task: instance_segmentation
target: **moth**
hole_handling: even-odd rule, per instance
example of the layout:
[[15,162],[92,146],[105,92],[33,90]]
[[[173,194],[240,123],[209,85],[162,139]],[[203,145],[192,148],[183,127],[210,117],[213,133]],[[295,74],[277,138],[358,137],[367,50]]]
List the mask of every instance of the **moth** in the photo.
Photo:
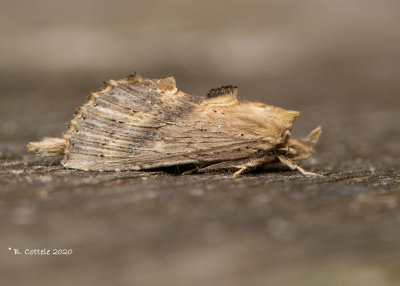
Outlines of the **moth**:
[[64,155],[61,163],[64,167],[88,171],[150,170],[178,166],[186,167],[186,173],[233,170],[235,178],[242,173],[264,168],[287,168],[299,171],[305,175],[313,176],[318,175],[305,170],[299,165],[300,161],[310,156],[321,133],[321,128],[317,127],[305,138],[300,140],[290,139],[290,130],[299,112],[287,110],[258,102],[240,101],[237,98],[238,87],[234,86],[225,86],[211,90],[206,97],[195,96],[177,89],[175,79],[171,77],[160,79],[150,79],[141,77],[137,72],[124,79],[107,81],[101,91],[89,93],[88,100],[84,105],[76,109],[74,118],[70,121],[67,131],[59,138],[45,138],[39,142],[32,142],[27,145],[27,150],[41,156],[51,156]]

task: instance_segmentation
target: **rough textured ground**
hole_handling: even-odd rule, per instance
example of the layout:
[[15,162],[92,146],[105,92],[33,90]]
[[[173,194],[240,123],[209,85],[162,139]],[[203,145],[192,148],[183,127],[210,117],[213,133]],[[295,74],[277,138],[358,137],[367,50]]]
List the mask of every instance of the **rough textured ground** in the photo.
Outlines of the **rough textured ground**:
[[[31,136],[14,134],[15,139],[5,138],[0,150],[0,214],[1,218],[0,241],[1,248],[0,265],[2,280],[9,285],[55,285],[87,284],[108,285],[241,285],[247,283],[267,285],[398,285],[400,278],[400,190],[399,131],[397,123],[391,121],[399,115],[396,107],[377,117],[373,107],[357,114],[337,109],[329,111],[331,106],[323,112],[314,109],[315,122],[299,124],[300,134],[306,134],[308,127],[321,123],[325,131],[316,154],[303,165],[307,168],[325,175],[321,178],[306,178],[296,172],[262,173],[253,174],[234,180],[228,174],[180,176],[171,174],[126,172],[120,173],[92,173],[63,169],[56,160],[35,158],[25,153],[24,145]],[[24,132],[57,134],[64,124],[55,112],[47,114],[27,108],[27,113],[35,113],[32,121],[18,127]],[[45,256],[13,255],[8,247],[21,249],[52,248],[73,249],[71,256]],[[72,105],[67,98],[61,99],[48,99],[47,106],[59,104]],[[336,102],[345,110],[359,103],[354,102]],[[42,123],[53,114],[55,123]],[[33,124],[43,124],[48,130],[38,132],[40,127]],[[9,103],[18,99],[11,97]],[[26,118],[33,115],[20,115]]]
[[[398,5],[397,1],[334,1],[329,5],[324,1],[220,1],[204,1],[195,5],[180,1],[157,1],[139,6],[132,1],[119,1],[117,6],[105,1],[57,2],[45,0],[28,2],[23,10],[13,1],[7,1],[0,18],[3,43],[0,47],[0,233],[0,285],[7,285],[267,285],[388,286],[400,284],[400,83],[400,47]],[[85,93],[101,88],[101,82],[110,78],[121,78],[136,70],[148,77],[176,75],[178,87],[190,93],[205,95],[209,88],[227,84],[240,85],[239,97],[301,111],[293,131],[294,137],[301,137],[320,124],[323,132],[315,155],[303,164],[304,168],[323,174],[323,178],[306,178],[295,172],[255,173],[234,180],[227,174],[179,176],[173,174],[129,172],[117,173],[93,173],[62,169],[57,160],[36,158],[25,153],[25,143],[46,136],[59,136],[66,128],[75,108],[85,101]],[[73,249],[70,256],[15,255],[8,248],[29,249]]]

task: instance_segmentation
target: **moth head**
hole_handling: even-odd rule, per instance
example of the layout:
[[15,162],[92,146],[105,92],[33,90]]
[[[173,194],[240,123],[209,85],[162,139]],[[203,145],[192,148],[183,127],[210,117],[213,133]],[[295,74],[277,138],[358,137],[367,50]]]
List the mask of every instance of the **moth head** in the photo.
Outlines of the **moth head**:
[[310,156],[310,154],[314,151],[314,147],[318,141],[319,138],[321,134],[321,127],[318,127],[313,130],[310,133],[307,137],[299,140],[289,140],[285,147],[283,148],[287,149],[287,155],[291,158],[295,160],[299,160],[304,159]]

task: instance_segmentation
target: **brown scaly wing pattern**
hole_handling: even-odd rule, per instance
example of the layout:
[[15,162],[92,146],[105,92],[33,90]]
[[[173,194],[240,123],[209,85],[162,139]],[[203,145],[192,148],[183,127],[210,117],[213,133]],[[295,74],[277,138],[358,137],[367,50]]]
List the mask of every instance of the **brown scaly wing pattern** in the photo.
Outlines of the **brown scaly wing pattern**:
[[134,74],[127,78],[117,81],[110,80],[100,92],[90,93],[88,102],[79,109],[70,123],[69,129],[64,135],[66,142],[62,164],[66,167],[84,170],[137,170],[188,164],[214,163],[250,157],[261,150],[267,150],[285,144],[289,137],[289,130],[298,113],[258,103],[238,103],[235,94],[227,94],[208,99],[191,95],[177,90],[174,78],[156,79],[151,80],[143,78],[138,74]]

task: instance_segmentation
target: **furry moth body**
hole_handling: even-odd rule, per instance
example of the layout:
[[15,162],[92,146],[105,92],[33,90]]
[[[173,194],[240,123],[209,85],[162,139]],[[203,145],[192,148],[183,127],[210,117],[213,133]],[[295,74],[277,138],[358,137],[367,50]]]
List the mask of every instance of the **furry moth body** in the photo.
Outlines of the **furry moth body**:
[[239,102],[236,96],[238,87],[226,86],[211,90],[206,98],[188,94],[177,89],[174,78],[154,79],[143,78],[136,73],[119,81],[109,80],[100,92],[90,93],[87,103],[77,109],[68,129],[61,138],[45,138],[39,142],[32,142],[27,145],[27,150],[42,156],[63,155],[62,165],[68,168],[84,170],[104,171],[145,170],[184,165],[198,167],[190,171],[212,171],[226,169],[234,169],[236,175],[259,168],[271,166],[283,166],[298,170],[306,175],[316,175],[301,168],[297,163],[311,154],[321,132],[319,127],[313,130],[307,138],[300,140],[290,139],[290,129],[299,112],[286,110],[256,102]]

